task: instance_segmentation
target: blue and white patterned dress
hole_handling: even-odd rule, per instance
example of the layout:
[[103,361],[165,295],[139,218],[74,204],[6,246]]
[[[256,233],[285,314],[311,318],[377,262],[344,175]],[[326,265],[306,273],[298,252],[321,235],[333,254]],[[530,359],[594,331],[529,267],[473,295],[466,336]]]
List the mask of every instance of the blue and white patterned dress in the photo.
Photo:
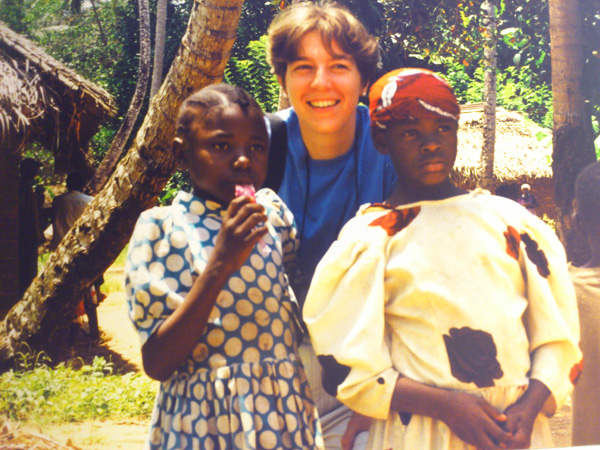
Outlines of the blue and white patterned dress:
[[[322,449],[322,437],[303,367],[297,355],[298,327],[298,312],[284,269],[293,260],[297,243],[292,214],[274,192],[265,189],[257,193],[256,200],[266,208],[269,233],[262,238],[271,251],[266,257],[262,255],[257,245],[241,269],[232,275],[221,292],[210,315],[206,329],[192,353],[161,386],[155,405],[147,447],[151,449]],[[141,345],[183,301],[197,276],[203,271],[211,253],[226,210],[222,205],[180,192],[171,206],[150,209],[140,216],[130,243],[126,271],[126,288],[130,318],[138,329]]]

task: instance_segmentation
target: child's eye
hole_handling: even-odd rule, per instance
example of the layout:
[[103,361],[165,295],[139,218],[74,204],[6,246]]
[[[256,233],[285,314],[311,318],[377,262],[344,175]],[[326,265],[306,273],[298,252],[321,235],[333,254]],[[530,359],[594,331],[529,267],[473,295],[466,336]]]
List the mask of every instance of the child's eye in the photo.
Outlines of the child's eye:
[[452,127],[448,125],[443,125],[439,127],[439,131],[443,133],[445,133],[451,131]]
[[250,147],[251,151],[256,152],[261,152],[265,151],[266,147],[260,144],[255,144]]
[[414,137],[418,134],[417,130],[411,129],[407,130],[406,130],[401,133],[401,137],[408,138]]
[[229,144],[224,142],[217,142],[212,145],[213,149],[217,151],[225,151],[229,149]]

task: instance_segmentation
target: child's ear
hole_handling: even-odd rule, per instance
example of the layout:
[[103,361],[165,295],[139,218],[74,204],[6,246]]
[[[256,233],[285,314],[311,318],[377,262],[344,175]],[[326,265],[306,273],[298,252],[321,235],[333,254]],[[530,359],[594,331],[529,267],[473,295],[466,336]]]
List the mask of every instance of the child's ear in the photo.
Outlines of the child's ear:
[[184,143],[183,139],[179,137],[175,137],[172,144],[172,151],[174,155],[177,165],[179,169],[186,169],[188,165],[187,154]]
[[387,156],[388,152],[386,144],[385,135],[384,130],[380,129],[375,126],[371,127],[371,133],[373,141],[378,152]]

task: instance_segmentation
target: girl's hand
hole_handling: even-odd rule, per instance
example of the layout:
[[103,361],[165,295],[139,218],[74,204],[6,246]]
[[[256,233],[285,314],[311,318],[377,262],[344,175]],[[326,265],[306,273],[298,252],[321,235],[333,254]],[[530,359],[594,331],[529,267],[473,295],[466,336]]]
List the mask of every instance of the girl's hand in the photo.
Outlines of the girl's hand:
[[513,436],[503,429],[503,424],[506,420],[506,416],[500,413],[484,399],[475,395],[452,391],[431,386],[400,376],[397,381],[392,398],[392,409],[399,412],[405,412],[427,416],[444,422],[459,438],[481,450],[490,450],[507,449]]
[[507,408],[505,413],[507,417],[506,428],[508,432],[512,433],[513,437],[509,448],[514,449],[520,449],[529,448],[531,444],[531,436],[535,420],[542,408],[545,402],[551,393],[547,387],[540,381],[532,379],[526,392],[516,403]]
[[212,257],[219,262],[222,268],[228,273],[232,273],[240,269],[249,256],[252,250],[261,237],[267,233],[267,227],[263,224],[268,220],[263,206],[253,202],[248,196],[241,196],[231,201],[224,217],[222,226],[217,236]]
[[447,406],[443,408],[439,418],[461,439],[467,443],[475,446],[480,450],[507,449],[513,436],[504,430],[502,424],[508,419],[505,415],[500,413],[483,398],[473,395],[463,393],[449,392]]

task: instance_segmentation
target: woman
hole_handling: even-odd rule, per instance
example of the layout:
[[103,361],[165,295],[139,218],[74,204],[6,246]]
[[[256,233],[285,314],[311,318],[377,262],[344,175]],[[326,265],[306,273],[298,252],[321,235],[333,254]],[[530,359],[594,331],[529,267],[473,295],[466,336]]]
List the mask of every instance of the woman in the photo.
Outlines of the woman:
[[[282,184],[277,192],[293,212],[299,232],[300,244],[298,259],[299,272],[290,275],[292,287],[302,305],[316,266],[344,225],[363,203],[383,201],[392,191],[396,177],[390,160],[376,151],[371,138],[368,108],[357,103],[375,74],[378,58],[378,46],[359,21],[346,10],[332,3],[315,4],[306,2],[286,8],[271,24],[268,34],[268,59],[284,93],[289,99],[292,108],[277,113],[285,122],[287,133],[287,152]],[[306,338],[300,350],[320,417],[327,450],[340,448],[361,449],[366,445],[366,432],[354,439],[355,434],[365,423],[355,416],[350,423],[351,411],[323,391],[320,378],[321,370],[309,342]]]

